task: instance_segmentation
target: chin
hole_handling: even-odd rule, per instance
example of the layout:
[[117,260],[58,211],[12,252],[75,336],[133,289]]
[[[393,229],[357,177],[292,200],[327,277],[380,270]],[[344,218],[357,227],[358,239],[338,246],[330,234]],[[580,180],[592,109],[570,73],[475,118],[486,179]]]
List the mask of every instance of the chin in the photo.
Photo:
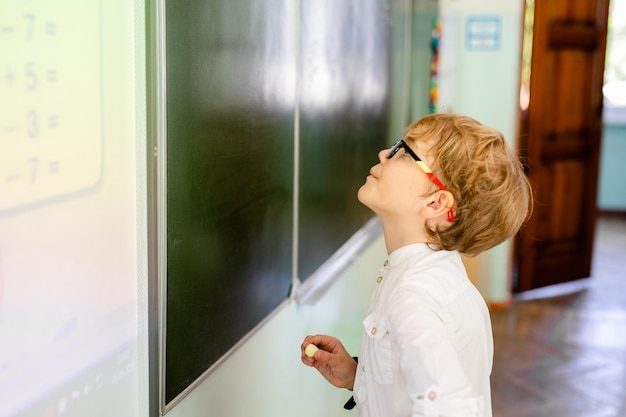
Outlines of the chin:
[[358,201],[367,207],[371,209],[371,207],[368,203],[367,192],[365,189],[366,185],[362,185],[359,189],[357,193],[357,197]]
[[363,196],[365,193],[364,189],[365,185],[365,184],[358,189],[357,194],[357,198],[362,204],[363,202]]

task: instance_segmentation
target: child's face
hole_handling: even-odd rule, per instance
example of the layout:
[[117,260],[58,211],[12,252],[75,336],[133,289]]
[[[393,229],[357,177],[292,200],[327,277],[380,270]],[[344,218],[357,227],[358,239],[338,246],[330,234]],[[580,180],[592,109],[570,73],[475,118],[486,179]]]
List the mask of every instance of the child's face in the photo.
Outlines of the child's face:
[[[386,149],[379,152],[378,156],[380,163],[372,167],[364,185],[359,189],[358,196],[359,200],[381,217],[388,215],[413,216],[419,214],[420,202],[433,189],[433,183],[419,167],[415,161],[404,149],[400,149],[391,159],[386,159],[390,149]],[[427,153],[428,147],[424,142],[407,143],[415,153],[429,165],[429,161]]]

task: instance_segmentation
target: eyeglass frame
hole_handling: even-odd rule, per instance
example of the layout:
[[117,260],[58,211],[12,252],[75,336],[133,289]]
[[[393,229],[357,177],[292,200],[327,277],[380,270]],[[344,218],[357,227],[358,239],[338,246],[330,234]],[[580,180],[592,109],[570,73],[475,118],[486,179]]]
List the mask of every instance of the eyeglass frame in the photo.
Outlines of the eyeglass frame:
[[[428,177],[434,184],[438,186],[441,190],[446,191],[447,189],[426,163],[422,159],[418,157],[403,139],[399,139],[390,149],[390,150],[386,156],[387,159],[390,159],[402,148],[413,158],[419,167]],[[454,220],[454,213],[451,207],[448,212],[448,221],[452,223]]]

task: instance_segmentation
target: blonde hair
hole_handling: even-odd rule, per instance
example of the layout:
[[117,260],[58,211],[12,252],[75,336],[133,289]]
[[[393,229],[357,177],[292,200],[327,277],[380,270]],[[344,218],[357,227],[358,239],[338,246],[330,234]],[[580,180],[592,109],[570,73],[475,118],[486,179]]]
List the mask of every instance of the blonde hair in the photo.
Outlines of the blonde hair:
[[435,249],[456,250],[470,256],[476,255],[499,244],[515,235],[530,215],[532,204],[532,191],[520,160],[506,142],[501,132],[466,116],[450,114],[432,114],[419,120],[408,127],[405,140],[409,142],[417,141],[426,143],[434,172],[454,196],[455,200],[454,212],[455,220],[449,227],[427,228],[427,232]]

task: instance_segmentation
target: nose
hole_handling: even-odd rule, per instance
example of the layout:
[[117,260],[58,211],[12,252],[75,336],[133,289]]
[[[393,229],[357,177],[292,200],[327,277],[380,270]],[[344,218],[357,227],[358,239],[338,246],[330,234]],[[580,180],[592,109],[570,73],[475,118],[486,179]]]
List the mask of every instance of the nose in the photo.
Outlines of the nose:
[[387,161],[387,156],[389,152],[389,149],[383,149],[378,153],[378,157],[381,163],[382,162]]

